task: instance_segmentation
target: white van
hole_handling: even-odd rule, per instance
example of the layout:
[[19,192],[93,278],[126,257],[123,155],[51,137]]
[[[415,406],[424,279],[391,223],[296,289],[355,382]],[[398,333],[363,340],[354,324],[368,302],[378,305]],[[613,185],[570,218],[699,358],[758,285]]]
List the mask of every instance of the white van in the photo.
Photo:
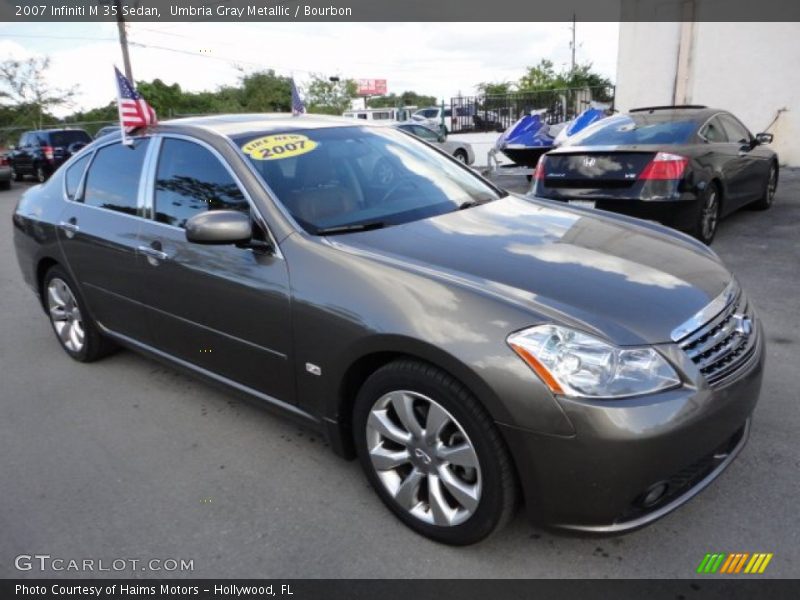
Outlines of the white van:
[[343,113],[343,117],[372,121],[395,121],[400,122],[409,120],[411,112],[417,108],[413,106],[412,107],[394,108],[382,108],[362,109],[350,110]]

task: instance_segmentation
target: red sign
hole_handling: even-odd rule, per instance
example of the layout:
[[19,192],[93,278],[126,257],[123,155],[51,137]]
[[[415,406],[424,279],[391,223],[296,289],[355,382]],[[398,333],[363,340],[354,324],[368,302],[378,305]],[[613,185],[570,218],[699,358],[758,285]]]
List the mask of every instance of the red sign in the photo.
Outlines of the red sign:
[[387,80],[383,79],[359,79],[357,83],[357,94],[360,96],[378,96],[387,94]]

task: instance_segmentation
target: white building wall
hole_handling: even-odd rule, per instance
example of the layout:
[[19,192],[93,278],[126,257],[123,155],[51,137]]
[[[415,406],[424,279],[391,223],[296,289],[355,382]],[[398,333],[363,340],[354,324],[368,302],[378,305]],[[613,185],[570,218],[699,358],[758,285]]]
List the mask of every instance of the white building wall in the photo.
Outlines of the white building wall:
[[[765,131],[780,109],[787,109],[768,130],[776,136],[772,147],[778,152],[782,164],[800,167],[800,23],[730,23],[698,22],[692,25],[690,58],[686,82],[686,102],[722,108],[736,114],[754,133]],[[621,111],[638,106],[673,104],[682,24],[674,22],[625,22],[620,24],[616,106]]]

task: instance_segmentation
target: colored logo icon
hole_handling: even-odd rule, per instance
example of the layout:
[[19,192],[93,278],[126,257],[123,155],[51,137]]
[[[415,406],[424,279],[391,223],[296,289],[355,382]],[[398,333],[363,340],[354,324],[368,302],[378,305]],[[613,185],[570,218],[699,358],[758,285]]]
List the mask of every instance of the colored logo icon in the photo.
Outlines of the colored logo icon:
[[759,574],[764,573],[773,556],[773,553],[707,553],[695,571],[699,574]]

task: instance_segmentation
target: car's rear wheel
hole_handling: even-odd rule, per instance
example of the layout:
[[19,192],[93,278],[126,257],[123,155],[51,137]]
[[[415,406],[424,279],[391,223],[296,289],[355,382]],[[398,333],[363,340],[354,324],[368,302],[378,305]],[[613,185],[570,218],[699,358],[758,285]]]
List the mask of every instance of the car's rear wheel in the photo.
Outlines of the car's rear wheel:
[[114,344],[102,335],[86,309],[70,277],[60,266],[55,265],[44,276],[43,289],[45,304],[53,329],[60,344],[67,354],[74,359],[81,362],[92,362],[110,353],[114,348]]
[[460,149],[459,149],[454,152],[454,157],[459,161],[462,163],[466,164],[468,160],[468,158],[467,154],[464,150]]
[[707,245],[711,244],[715,236],[718,226],[721,214],[720,195],[719,189],[716,183],[711,183],[706,189],[702,195],[700,211],[692,235]]
[[770,169],[762,197],[751,205],[755,210],[767,210],[772,206],[777,188],[778,180],[778,170],[777,165],[773,162],[770,167]]
[[400,360],[382,367],[365,382],[357,397],[354,416],[357,449],[362,466],[382,501],[411,529],[436,541],[456,545],[464,545],[478,542],[503,526],[511,517],[516,504],[517,492],[511,459],[496,427],[481,405],[463,385],[446,373],[425,363],[409,360]]
[[0,181],[0,189],[5,190],[7,190],[11,188],[11,180],[9,179],[7,180]]

